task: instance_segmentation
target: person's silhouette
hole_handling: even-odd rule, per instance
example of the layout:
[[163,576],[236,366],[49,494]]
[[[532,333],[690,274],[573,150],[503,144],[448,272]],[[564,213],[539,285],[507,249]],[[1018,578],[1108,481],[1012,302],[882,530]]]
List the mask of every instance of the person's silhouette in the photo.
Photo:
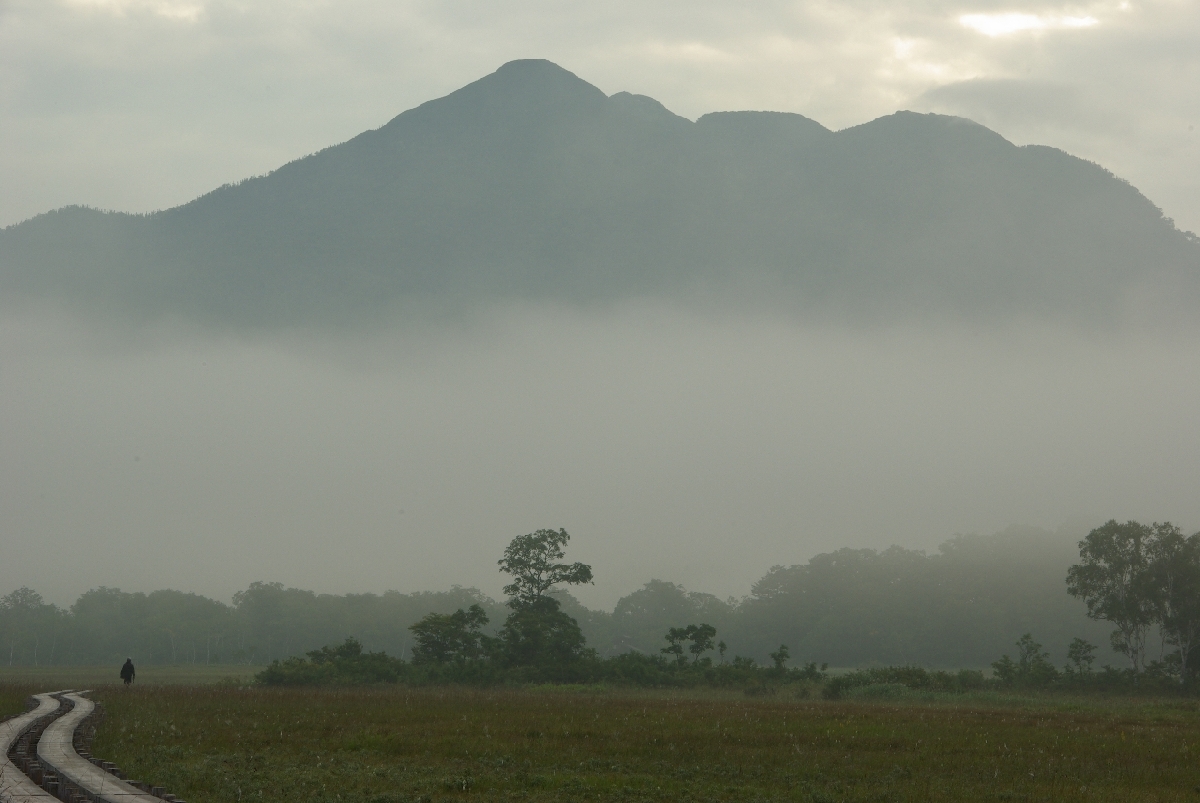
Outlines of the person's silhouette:
[[133,682],[135,675],[135,670],[131,656],[125,662],[120,671],[120,676],[127,686]]

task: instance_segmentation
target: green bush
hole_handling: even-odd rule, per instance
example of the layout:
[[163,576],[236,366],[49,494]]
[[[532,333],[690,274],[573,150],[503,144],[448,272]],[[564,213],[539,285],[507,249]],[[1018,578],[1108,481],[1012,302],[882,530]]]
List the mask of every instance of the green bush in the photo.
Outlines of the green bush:
[[407,668],[405,663],[382,652],[364,653],[361,644],[354,638],[348,638],[344,643],[335,647],[326,646],[318,650],[310,651],[307,659],[294,657],[281,661],[277,660],[255,676],[255,680],[266,685],[296,686],[301,685],[366,685],[376,683],[394,683],[401,679]]

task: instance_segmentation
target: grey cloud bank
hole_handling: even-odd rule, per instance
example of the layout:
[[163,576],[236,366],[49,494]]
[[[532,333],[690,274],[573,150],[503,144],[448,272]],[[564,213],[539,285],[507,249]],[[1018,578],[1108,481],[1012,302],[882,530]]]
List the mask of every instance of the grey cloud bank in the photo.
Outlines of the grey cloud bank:
[[[1193,411],[1200,375],[1196,332],[1130,335],[1033,326],[991,331],[935,327],[850,330],[767,315],[713,315],[653,303],[590,312],[537,306],[500,310],[466,328],[376,331],[373,335],[218,339],[162,332],[141,346],[99,344],[93,332],[41,313],[5,316],[0,364],[5,379],[2,476],[5,543],[0,589],[29,584],[65,604],[81,590],[62,579],[75,572],[89,584],[140,590],[171,587],[225,597],[261,578],[328,592],[443,589],[458,583],[500,594],[495,561],[511,536],[545,526],[569,528],[574,556],[593,565],[598,582],[579,593],[585,604],[607,606],[655,576],[724,596],[742,594],[772,564],[791,564],[842,546],[934,546],[957,532],[993,532],[1015,522],[1088,527],[1108,518],[1169,519],[1195,529],[1200,518],[1194,480],[1200,470],[1200,434]],[[47,551],[57,556],[53,571],[33,568]]]

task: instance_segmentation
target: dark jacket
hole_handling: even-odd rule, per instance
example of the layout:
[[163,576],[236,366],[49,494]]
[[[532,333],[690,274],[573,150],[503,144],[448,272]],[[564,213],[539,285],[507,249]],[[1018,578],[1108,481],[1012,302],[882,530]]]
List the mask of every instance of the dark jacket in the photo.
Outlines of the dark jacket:
[[134,666],[131,660],[127,659],[120,671],[120,677],[127,683],[131,682],[135,676],[135,671]]

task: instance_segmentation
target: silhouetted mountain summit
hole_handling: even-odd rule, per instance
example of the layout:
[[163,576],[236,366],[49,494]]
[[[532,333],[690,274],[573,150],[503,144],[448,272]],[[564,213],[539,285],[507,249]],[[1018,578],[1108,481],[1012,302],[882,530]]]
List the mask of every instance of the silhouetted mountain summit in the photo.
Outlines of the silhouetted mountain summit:
[[1200,247],[1131,186],[1094,165],[1045,146],[1016,147],[988,129],[962,118],[901,112],[836,133],[798,114],[720,111],[689,122],[647,96],[605,93],[548,61],[514,61],[456,92],[402,113],[379,129],[169,210],[142,217],[66,207],[0,232],[0,291],[120,307],[140,314],[177,313],[250,324],[351,316],[407,298],[489,299],[515,297],[586,301],[644,295],[736,291],[856,310],[1051,311],[1106,315],[1132,296],[1151,293],[1195,298]]

